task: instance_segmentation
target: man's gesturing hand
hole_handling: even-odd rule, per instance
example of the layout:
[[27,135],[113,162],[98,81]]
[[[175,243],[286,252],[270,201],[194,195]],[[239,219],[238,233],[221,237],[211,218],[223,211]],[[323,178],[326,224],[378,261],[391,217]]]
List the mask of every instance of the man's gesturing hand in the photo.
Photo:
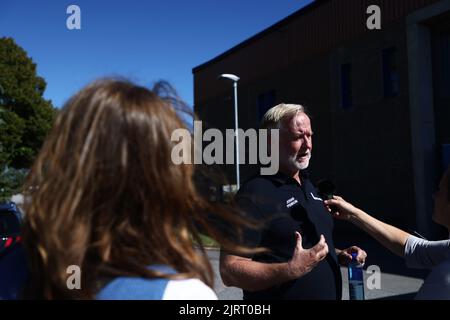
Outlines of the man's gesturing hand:
[[299,232],[295,232],[296,238],[296,247],[294,251],[293,255],[291,259],[288,263],[288,269],[291,277],[294,279],[298,278],[304,275],[310,271],[316,266],[318,262],[325,258],[328,253],[328,246],[323,235],[321,235],[320,240],[315,246],[309,249],[304,249],[302,246],[302,238]]

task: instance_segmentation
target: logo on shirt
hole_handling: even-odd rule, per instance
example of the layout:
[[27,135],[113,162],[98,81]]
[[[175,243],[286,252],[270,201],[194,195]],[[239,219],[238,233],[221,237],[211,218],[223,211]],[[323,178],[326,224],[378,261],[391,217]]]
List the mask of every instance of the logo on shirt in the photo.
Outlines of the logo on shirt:
[[313,199],[318,201],[322,201],[323,203],[323,199],[319,197],[315,197],[313,193],[312,192],[310,193]]
[[294,197],[291,198],[286,201],[286,204],[287,208],[290,208],[297,203],[298,203],[298,199],[297,201]]

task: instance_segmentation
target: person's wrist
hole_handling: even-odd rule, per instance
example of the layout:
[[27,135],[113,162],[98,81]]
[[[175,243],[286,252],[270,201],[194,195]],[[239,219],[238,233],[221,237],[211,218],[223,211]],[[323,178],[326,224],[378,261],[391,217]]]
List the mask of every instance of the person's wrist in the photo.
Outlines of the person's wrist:
[[286,263],[286,267],[287,273],[286,271],[287,279],[288,281],[296,279],[299,277],[299,273],[298,269],[294,264],[293,260],[291,259]]
[[363,211],[357,208],[355,208],[349,216],[349,221],[353,223],[355,223],[359,221],[361,217],[364,213]]
[[286,274],[288,279],[290,280],[295,278],[295,273],[293,265],[292,260],[289,260],[286,264]]

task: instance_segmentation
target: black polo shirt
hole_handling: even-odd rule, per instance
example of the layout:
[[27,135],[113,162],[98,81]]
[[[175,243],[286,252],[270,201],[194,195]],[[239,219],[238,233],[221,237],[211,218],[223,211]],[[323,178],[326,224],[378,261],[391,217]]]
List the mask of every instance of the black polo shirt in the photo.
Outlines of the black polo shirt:
[[261,246],[270,249],[270,252],[251,256],[252,260],[267,263],[287,262],[292,257],[296,244],[295,231],[299,231],[302,236],[303,247],[307,249],[313,247],[319,240],[322,233],[328,245],[329,253],[312,271],[296,280],[281,284],[265,290],[254,292],[244,291],[244,299],[315,299],[340,300],[342,291],[342,280],[333,242],[333,219],[325,208],[322,200],[308,178],[307,172],[301,172],[302,185],[292,178],[280,173],[273,176],[258,176],[245,183],[236,194],[236,201],[246,215],[264,223],[259,229],[245,230],[244,243],[251,247]]

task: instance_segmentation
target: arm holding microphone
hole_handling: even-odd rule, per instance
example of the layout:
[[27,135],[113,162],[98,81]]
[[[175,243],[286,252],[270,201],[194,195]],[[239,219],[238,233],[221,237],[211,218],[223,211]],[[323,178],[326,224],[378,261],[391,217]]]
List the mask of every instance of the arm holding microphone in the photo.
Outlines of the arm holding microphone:
[[[367,254],[364,250],[356,246],[352,246],[346,249],[341,249],[335,248],[335,252],[341,266],[348,266],[352,259],[352,253],[357,253],[357,260],[360,264],[364,265]],[[334,195],[336,191],[336,186],[331,180],[327,179],[321,179],[316,185],[317,190],[322,199],[327,200],[333,199]],[[327,208],[333,215],[337,212],[338,208],[333,205],[328,205]]]
[[[345,201],[344,199],[338,196],[335,196],[331,199],[324,201],[328,209],[332,214],[336,218],[349,221],[366,232],[391,251],[399,256],[404,257],[406,242],[410,234],[400,229],[385,223],[371,216],[362,210]],[[331,206],[336,209],[332,211]]]

